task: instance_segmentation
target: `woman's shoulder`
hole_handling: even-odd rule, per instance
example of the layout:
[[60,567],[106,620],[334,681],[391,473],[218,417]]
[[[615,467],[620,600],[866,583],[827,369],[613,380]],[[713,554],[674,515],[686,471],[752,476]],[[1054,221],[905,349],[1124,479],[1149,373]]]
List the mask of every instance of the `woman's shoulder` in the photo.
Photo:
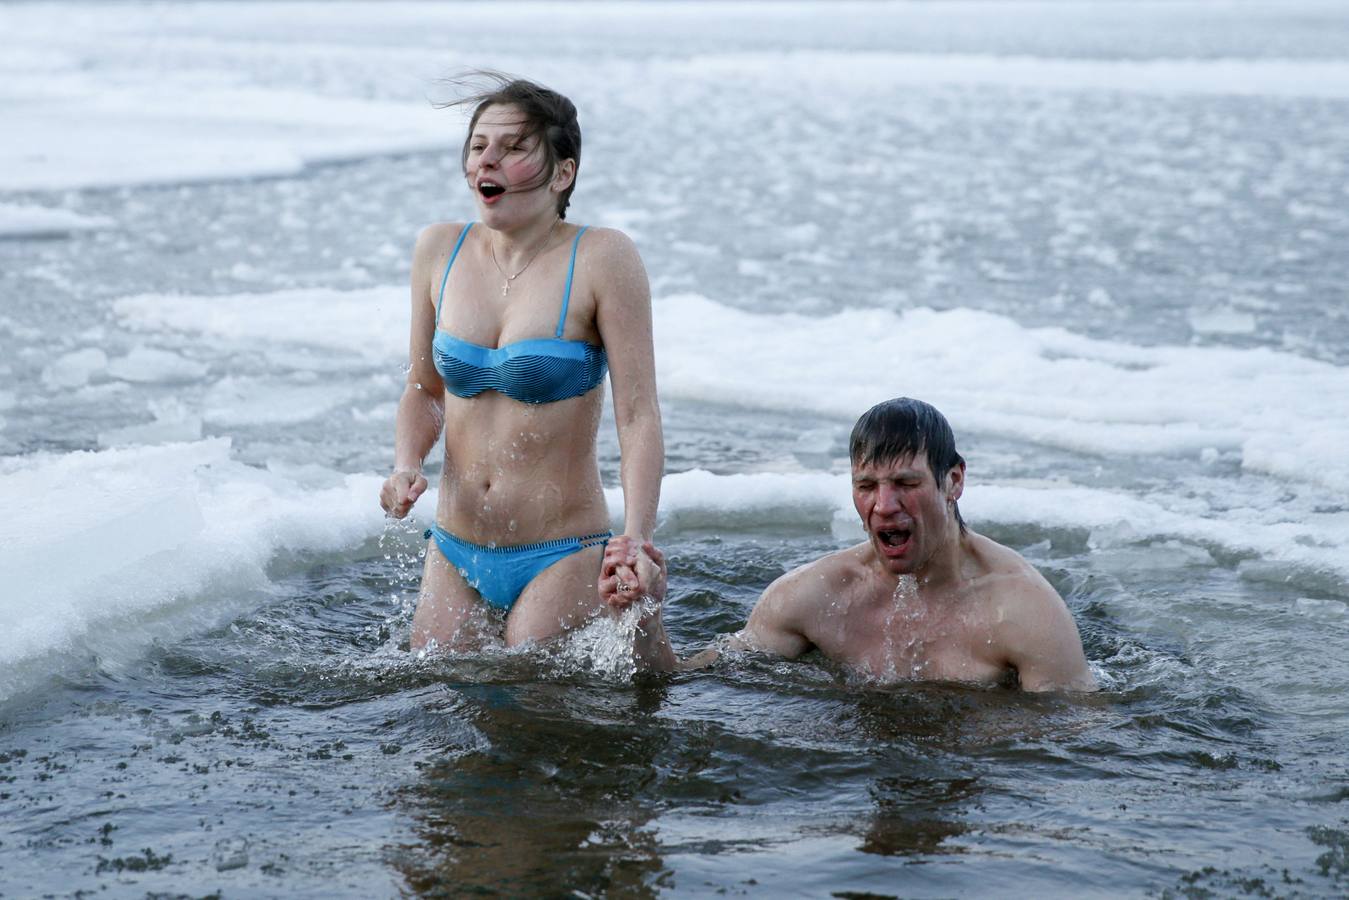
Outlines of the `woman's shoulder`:
[[466,227],[468,223],[460,222],[439,222],[424,226],[418,235],[413,252],[413,260],[414,270],[420,269],[426,271],[437,266],[443,267],[445,261]]
[[417,237],[417,247],[440,247],[446,243],[455,241],[470,223],[450,221],[452,222],[437,222],[424,226]]
[[581,247],[597,252],[636,252],[636,245],[627,234],[616,228],[594,225],[586,225],[577,227],[584,230],[584,236],[580,242]]
[[592,271],[602,276],[608,274],[625,279],[635,273],[643,270],[640,255],[633,240],[621,230],[602,226],[587,226],[578,246],[578,259]]

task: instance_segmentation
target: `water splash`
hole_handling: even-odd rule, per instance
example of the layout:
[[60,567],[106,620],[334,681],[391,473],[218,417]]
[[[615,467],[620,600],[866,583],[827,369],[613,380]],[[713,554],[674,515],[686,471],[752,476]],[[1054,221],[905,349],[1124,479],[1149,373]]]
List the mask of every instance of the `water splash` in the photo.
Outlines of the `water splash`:
[[878,676],[881,681],[921,680],[928,665],[928,660],[921,658],[924,642],[916,625],[922,617],[922,610],[919,603],[917,578],[910,574],[899,576],[884,622],[885,652],[884,664]]
[[653,598],[646,596],[615,617],[601,614],[586,625],[570,634],[560,642],[556,660],[569,671],[588,672],[611,680],[630,680],[638,671],[633,649],[640,620],[656,613],[658,604]]
[[389,589],[387,598],[392,609],[389,616],[379,625],[369,626],[388,636],[387,644],[396,641],[395,635],[406,633],[416,608],[419,593],[426,547],[419,528],[411,520],[388,518],[378,540],[379,551],[388,565],[387,574]]

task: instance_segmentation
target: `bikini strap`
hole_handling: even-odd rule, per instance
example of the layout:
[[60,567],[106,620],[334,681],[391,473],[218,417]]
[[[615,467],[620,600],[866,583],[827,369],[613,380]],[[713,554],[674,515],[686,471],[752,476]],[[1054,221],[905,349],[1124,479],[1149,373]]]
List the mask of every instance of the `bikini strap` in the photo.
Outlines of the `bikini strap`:
[[589,226],[583,226],[577,232],[573,244],[567,278],[564,290],[564,299],[555,334],[555,338],[562,339],[569,304],[570,294],[573,278],[579,241]]
[[436,306],[435,322],[437,329],[439,326],[440,314],[443,303],[444,292],[450,270],[468,233],[475,223],[470,222],[463,227],[450,255],[444,272]]

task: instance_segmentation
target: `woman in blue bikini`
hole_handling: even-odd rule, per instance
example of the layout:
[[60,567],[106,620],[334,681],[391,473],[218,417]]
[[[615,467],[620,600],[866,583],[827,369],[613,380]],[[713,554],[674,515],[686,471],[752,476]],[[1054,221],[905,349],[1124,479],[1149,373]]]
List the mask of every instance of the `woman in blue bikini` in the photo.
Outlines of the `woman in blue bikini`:
[[[566,97],[526,81],[501,81],[497,89],[469,100],[475,105],[462,157],[464,175],[477,203],[480,222],[432,224],[418,238],[412,267],[411,366],[397,413],[395,468],[381,489],[380,501],[388,515],[403,518],[428,486],[420,468],[444,428],[444,467],[411,639],[411,648],[470,649],[501,635],[507,645],[546,640],[582,624],[603,608],[597,588],[610,523],[595,456],[604,376],[609,371],[620,447],[625,534],[638,547],[651,541],[663,464],[663,440],[654,374],[649,284],[634,244],[620,231],[572,226],[564,218],[576,178],[582,140],[574,106]],[[643,591],[636,573],[648,567],[610,564],[608,572],[633,598]]]

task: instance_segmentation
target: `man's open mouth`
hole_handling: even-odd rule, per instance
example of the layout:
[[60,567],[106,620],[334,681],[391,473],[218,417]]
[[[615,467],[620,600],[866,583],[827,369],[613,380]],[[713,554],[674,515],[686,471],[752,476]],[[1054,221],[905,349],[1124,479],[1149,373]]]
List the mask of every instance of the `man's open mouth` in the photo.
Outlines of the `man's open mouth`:
[[886,547],[898,548],[904,546],[910,538],[911,534],[910,530],[900,529],[882,530],[875,532],[878,538]]
[[492,181],[484,181],[479,183],[478,190],[483,197],[488,199],[496,197],[506,192],[506,188]]

